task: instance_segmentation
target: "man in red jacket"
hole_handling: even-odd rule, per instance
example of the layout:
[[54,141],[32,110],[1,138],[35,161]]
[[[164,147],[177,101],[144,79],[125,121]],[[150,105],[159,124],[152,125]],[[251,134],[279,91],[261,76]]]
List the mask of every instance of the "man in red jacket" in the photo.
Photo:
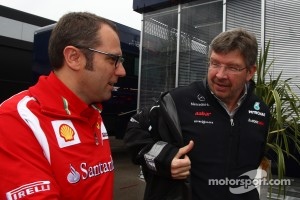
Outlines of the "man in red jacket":
[[113,190],[114,166],[107,133],[101,117],[101,102],[110,99],[114,84],[118,81],[118,78],[127,75],[122,64],[123,60],[119,37],[115,25],[108,20],[90,13],[82,12],[73,12],[65,15],[59,20],[52,32],[49,44],[49,58],[53,70],[49,76],[41,76],[37,84],[3,102],[0,107],[0,199],[102,199],[109,200],[113,199]]

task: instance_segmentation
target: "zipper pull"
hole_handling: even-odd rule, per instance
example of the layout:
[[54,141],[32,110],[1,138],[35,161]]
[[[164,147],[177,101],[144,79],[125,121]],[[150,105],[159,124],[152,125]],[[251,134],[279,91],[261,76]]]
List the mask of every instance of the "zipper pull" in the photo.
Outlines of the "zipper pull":
[[95,141],[96,145],[99,145],[99,142],[98,137],[96,132],[94,133]]
[[234,126],[234,120],[231,118],[230,120],[231,126]]

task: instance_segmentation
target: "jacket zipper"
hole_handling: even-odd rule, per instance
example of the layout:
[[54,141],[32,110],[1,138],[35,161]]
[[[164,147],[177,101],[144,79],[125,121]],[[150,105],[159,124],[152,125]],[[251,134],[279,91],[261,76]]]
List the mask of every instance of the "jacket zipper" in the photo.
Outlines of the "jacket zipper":
[[99,143],[99,139],[98,136],[96,132],[94,132],[95,143],[98,147]]
[[233,118],[230,118],[230,122],[231,126],[234,126],[234,122]]
[[[229,174],[227,173],[229,173],[230,163],[230,159],[232,155],[231,154],[231,147],[233,139],[232,133],[234,125],[234,119],[230,117],[230,126],[231,124],[229,139],[229,151],[228,156],[226,162],[227,162],[226,165],[226,177],[229,178]],[[226,196],[228,199],[228,195],[229,195],[227,192]]]

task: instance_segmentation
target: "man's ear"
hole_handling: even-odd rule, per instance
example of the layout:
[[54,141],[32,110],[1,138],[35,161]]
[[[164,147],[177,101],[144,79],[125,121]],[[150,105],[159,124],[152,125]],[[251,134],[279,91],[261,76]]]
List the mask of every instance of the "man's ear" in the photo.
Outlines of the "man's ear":
[[77,48],[73,46],[66,46],[63,52],[66,64],[72,69],[74,70],[78,70],[83,66],[83,62],[85,62],[84,56],[81,51]]
[[254,65],[250,67],[247,72],[247,81],[248,81],[254,77],[252,76],[254,76],[257,69],[256,65]]

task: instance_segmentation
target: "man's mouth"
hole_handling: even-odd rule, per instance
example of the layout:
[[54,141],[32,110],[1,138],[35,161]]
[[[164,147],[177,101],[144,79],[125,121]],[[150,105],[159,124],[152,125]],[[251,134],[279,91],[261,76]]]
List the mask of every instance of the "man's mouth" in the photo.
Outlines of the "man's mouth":
[[114,86],[114,84],[116,83],[109,82],[108,84],[112,86],[113,88]]
[[113,90],[112,88],[112,91],[119,91],[117,90],[121,87],[115,86],[116,83],[112,82],[109,82],[108,85],[112,86]]

